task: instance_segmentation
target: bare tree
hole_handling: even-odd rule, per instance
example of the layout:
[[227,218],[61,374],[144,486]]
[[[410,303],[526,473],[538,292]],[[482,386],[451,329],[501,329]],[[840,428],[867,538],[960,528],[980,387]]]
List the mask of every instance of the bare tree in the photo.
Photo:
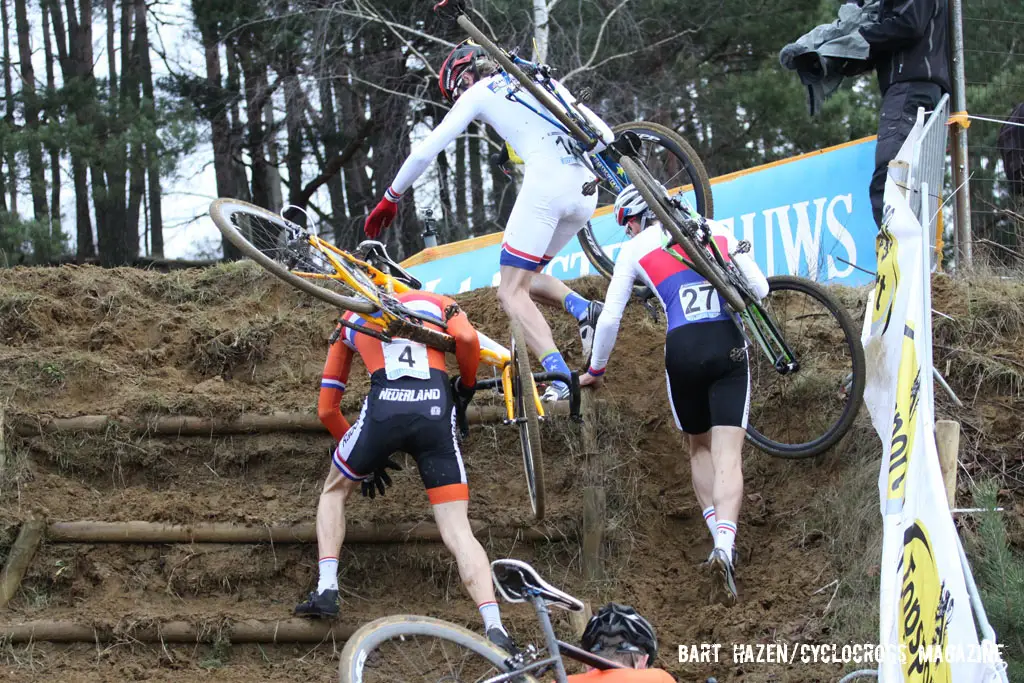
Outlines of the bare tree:
[[35,76],[31,55],[30,28],[27,17],[26,0],[15,0],[15,15],[22,81],[23,114],[27,134],[27,153],[29,164],[29,179],[35,219],[47,225],[49,218],[46,195],[46,181],[39,138],[39,106],[35,83]]
[[[47,107],[44,119],[48,125],[56,125],[58,121],[58,115],[55,111],[55,104],[54,100],[56,93],[55,74],[49,15],[46,8],[47,0],[41,0],[40,5],[42,22],[46,77],[47,81],[46,88]],[[54,136],[49,136],[48,147],[52,175],[50,205],[51,209],[50,224],[50,234],[58,233],[61,229],[61,149],[54,141]]]
[[[145,162],[147,170],[150,229],[151,233],[151,252],[153,257],[162,259],[164,247],[162,228],[162,193],[160,183],[160,170],[159,166],[160,152],[158,142],[152,141],[145,145]],[[142,110],[150,121],[157,122],[150,52],[149,32],[147,22],[147,8],[145,0],[136,0],[136,20],[139,39],[140,77],[142,86],[143,104]]]
[[[66,26],[58,0],[48,0],[48,8],[51,18],[56,48],[65,87],[84,88],[85,84],[81,55],[83,49],[81,45],[85,31],[76,18],[73,0],[67,2],[69,15]],[[80,149],[69,149],[76,203],[76,255],[80,262],[95,256],[95,250],[90,213],[87,164]],[[82,107],[68,113],[69,119],[75,126],[82,126],[89,113]],[[86,89],[84,95],[87,103],[91,98],[91,94]],[[85,72],[91,76],[91,60]],[[91,5],[88,15],[91,21]],[[91,28],[88,33],[91,43]]]
[[[7,0],[0,0],[0,19],[2,19],[3,41],[3,71],[5,98],[5,107],[4,124],[7,129],[8,133],[13,130],[15,123],[14,115],[15,105],[12,83],[9,37],[10,35]],[[9,177],[9,183],[0,168],[0,197],[7,191],[9,186],[11,198],[11,212],[17,214],[17,171],[15,151],[12,145],[0,150],[0,163],[6,160]],[[2,209],[7,211],[7,204],[4,198]]]

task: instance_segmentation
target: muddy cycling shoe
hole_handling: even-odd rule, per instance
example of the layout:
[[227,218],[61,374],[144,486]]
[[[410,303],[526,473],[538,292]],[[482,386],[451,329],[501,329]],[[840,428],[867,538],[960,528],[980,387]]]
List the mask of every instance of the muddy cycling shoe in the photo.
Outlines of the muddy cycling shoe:
[[486,630],[486,636],[489,641],[503,650],[510,655],[514,656],[522,652],[515,644],[509,635],[500,627],[494,626]]
[[584,315],[578,322],[581,341],[583,358],[589,363],[593,343],[596,331],[596,327],[597,321],[603,309],[603,304],[595,300],[590,302]]
[[337,616],[339,612],[339,590],[328,589],[321,593],[311,592],[308,599],[295,607],[294,613],[296,616],[310,618],[333,618]]
[[541,402],[555,402],[563,400],[568,400],[570,397],[570,389],[564,382],[556,381],[549,385],[541,398]]
[[714,548],[710,556],[708,562],[709,567],[713,574],[718,585],[719,602],[725,606],[730,607],[736,604],[738,596],[735,580],[733,563],[729,553],[721,548]]

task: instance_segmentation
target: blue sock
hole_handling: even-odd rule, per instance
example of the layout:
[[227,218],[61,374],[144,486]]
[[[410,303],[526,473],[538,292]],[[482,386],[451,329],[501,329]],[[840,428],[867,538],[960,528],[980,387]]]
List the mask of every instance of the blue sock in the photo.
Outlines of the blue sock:
[[564,309],[578,320],[582,319],[585,314],[590,303],[590,301],[582,297],[574,291],[570,291],[565,297],[563,301]]
[[[541,363],[547,372],[555,372],[570,376],[570,371],[561,353],[557,349],[553,349],[542,356]],[[559,380],[552,383],[561,390],[568,385],[563,382]]]

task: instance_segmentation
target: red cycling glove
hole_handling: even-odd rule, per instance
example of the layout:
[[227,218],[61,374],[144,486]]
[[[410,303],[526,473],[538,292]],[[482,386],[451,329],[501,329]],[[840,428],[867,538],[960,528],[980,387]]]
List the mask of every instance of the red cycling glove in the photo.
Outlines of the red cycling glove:
[[388,227],[397,215],[397,196],[394,201],[387,196],[393,193],[389,188],[385,196],[368,216],[364,225],[364,231],[367,237],[371,239],[376,239],[384,229]]

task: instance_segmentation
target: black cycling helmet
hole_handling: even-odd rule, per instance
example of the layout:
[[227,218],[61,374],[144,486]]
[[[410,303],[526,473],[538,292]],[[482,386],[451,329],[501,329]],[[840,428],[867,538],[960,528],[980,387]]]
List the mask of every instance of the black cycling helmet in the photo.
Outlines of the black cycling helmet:
[[461,93],[461,79],[464,73],[468,70],[478,79],[495,72],[495,65],[484,48],[467,39],[455,47],[442,64],[439,73],[439,86],[442,94],[446,100],[453,103]]
[[591,653],[612,644],[605,641],[613,641],[635,647],[649,655],[649,663],[656,659],[658,647],[655,632],[650,623],[636,612],[632,607],[610,602],[598,611],[589,621],[582,637],[582,647]]

